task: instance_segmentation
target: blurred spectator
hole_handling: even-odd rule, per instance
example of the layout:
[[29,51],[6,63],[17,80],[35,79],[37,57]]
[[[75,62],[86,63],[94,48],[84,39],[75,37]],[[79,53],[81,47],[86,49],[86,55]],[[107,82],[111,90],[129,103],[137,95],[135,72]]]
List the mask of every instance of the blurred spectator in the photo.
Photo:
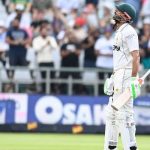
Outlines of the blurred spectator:
[[[82,44],[82,48],[84,51],[84,67],[91,68],[95,68],[96,58],[95,52],[94,48],[95,42],[98,38],[99,36],[99,30],[98,30],[94,28],[89,28],[88,30],[88,34],[86,38],[83,40],[81,44]],[[90,75],[95,75],[95,80],[97,76],[97,74],[95,73],[90,71],[86,71],[82,74],[83,80],[83,81],[85,80],[86,81],[86,76],[88,80],[88,82],[84,82],[86,83],[84,85],[86,90],[86,94],[88,94],[92,95],[94,90],[93,87],[94,86],[89,85],[89,77],[92,81],[93,83],[94,79],[93,76]]]
[[[113,12],[115,8],[116,2],[115,0],[110,0],[108,1],[104,0],[100,0],[98,4],[98,12],[99,18],[102,18],[103,17],[105,12],[104,11],[104,7],[109,8],[107,9],[111,9],[111,14],[112,12],[111,17],[113,14]],[[117,4],[118,2],[118,0],[117,0]]]
[[[112,32],[112,28],[110,26],[106,26],[108,27],[105,27],[104,31],[104,35],[102,36],[96,41],[95,46],[95,53],[97,57],[96,60],[96,67],[100,68],[101,69],[112,69],[113,67],[113,48],[112,50],[113,43]],[[104,94],[103,91],[103,85],[100,85],[99,88],[99,94]],[[99,73],[99,79],[103,80],[104,78],[104,73],[100,72]]]
[[[71,33],[73,32],[67,32],[68,42],[64,43],[61,47],[61,67],[65,67],[65,68],[69,67],[73,67],[78,68],[79,66],[79,57],[81,52],[80,47],[80,46],[77,42],[77,40],[73,34]],[[63,72],[65,71],[61,72],[60,77],[60,78],[64,79],[68,79],[70,75],[73,79],[80,79],[80,73],[78,72],[69,71],[71,72]],[[73,88],[74,94],[79,94],[81,92],[79,84],[75,84]],[[62,84],[61,87],[61,93],[63,94],[67,94],[67,92],[68,86],[66,84]]]
[[4,66],[6,62],[6,51],[8,51],[8,47],[9,48],[7,43],[6,42],[6,37],[7,29],[6,29],[4,21],[1,20],[0,23],[0,63],[1,61]]
[[79,42],[80,41],[82,37],[83,38],[85,34],[81,31],[83,31],[83,27],[86,23],[86,21],[84,17],[83,19],[80,15],[79,17],[77,11],[73,11],[69,13],[70,12],[62,11],[62,12],[57,9],[54,9],[54,13],[53,26],[56,38],[58,35],[59,41],[60,39],[60,34],[58,33],[64,33],[61,31],[68,30],[72,30],[73,34],[79,38]]
[[[9,62],[10,66],[25,66],[27,65],[26,56],[27,51],[26,46],[29,42],[29,40],[27,32],[19,27],[20,21],[20,20],[17,16],[13,21],[12,23],[12,27],[8,30],[7,35],[7,36],[6,40],[9,45]],[[9,78],[13,78],[14,73],[13,71],[10,75],[10,73],[8,74]]]
[[10,0],[10,5],[9,3],[10,7],[10,11],[14,11],[15,10],[17,5],[19,4],[23,5],[26,9],[26,11],[30,11],[32,6],[32,0]]
[[51,6],[52,6],[52,1],[56,1],[54,0],[32,0],[33,2],[33,7],[38,9],[39,10],[45,10],[45,8],[47,8]]
[[6,25],[8,28],[12,25],[11,24],[15,17],[16,17],[20,18],[20,22],[19,26],[24,29],[28,31],[30,27],[31,21],[31,14],[28,12],[23,11],[25,10],[25,8],[23,4],[17,4],[15,8],[15,11],[11,12],[8,16],[7,20],[6,21]]
[[44,10],[36,9],[38,8],[33,8],[32,11],[32,20],[33,22],[36,21],[38,22],[44,19]]
[[57,36],[61,30],[64,30],[65,26],[64,28],[65,25],[62,20],[61,17],[62,13],[61,15],[60,12],[56,9],[54,9],[54,17],[52,23],[53,28],[55,36]]
[[[40,35],[38,36],[33,39],[33,47],[35,50],[37,54],[37,62],[40,68],[41,67],[54,68],[54,64],[53,51],[58,49],[57,43],[54,37],[50,36],[49,33],[49,29],[47,25],[41,25],[40,30]],[[46,73],[45,71],[41,71],[41,75],[42,79],[46,79]],[[50,77],[47,78],[53,79],[55,76],[54,71],[51,71],[50,76]],[[42,92],[45,92],[46,90],[45,84],[42,84]],[[54,88],[53,83],[51,87],[52,91],[53,92],[54,92]]]
[[95,9],[97,5],[99,1],[100,0],[85,0],[85,3],[88,4],[93,4],[95,7]]
[[141,12],[141,14],[140,14],[143,20],[143,22],[150,22],[150,0],[143,0],[143,4]]
[[32,34],[32,38],[33,38],[39,35],[41,25],[44,25],[42,24],[47,25],[49,24],[49,21],[44,19],[44,11],[42,10],[36,9],[38,8],[33,8],[32,11],[32,16],[31,31],[32,31],[31,34]]
[[54,9],[51,5],[49,8],[48,6],[45,10],[44,17],[44,19],[52,23],[54,16],[54,10],[53,12]]
[[1,3],[4,5],[6,5],[6,2],[9,0],[1,0]]
[[93,4],[88,4],[84,9],[83,11],[85,14],[88,25],[88,26],[98,28],[99,27],[98,23],[98,19],[97,12]]
[[0,12],[1,16],[0,14],[0,20],[5,20],[7,17],[7,12],[5,7],[2,3],[2,1],[0,1]]
[[79,1],[77,0],[58,0],[56,6],[58,8],[62,11],[66,10],[64,11],[69,12],[70,12],[74,10],[78,10],[79,6],[80,8]]
[[100,31],[102,27],[103,28],[109,24],[110,24],[110,21],[112,17],[113,11],[114,7],[115,9],[114,2],[112,1],[106,1],[108,2],[104,2],[98,7],[100,7],[98,13],[99,21]]
[[76,17],[75,21],[75,25],[78,27],[83,27],[86,23],[86,19],[82,17]]
[[72,29],[70,29],[72,33],[80,44],[81,44],[81,43],[88,35],[86,28],[85,30],[86,24],[86,20],[84,20],[84,18],[77,17],[75,21],[75,23]]
[[140,41],[140,45],[141,51],[140,50],[141,56],[142,65],[144,66],[144,69],[149,69],[150,67],[150,50],[149,46],[150,36],[150,22],[145,22],[143,26],[143,31],[141,31]]
[[87,37],[82,43],[82,47],[84,50],[85,51],[84,56],[84,67],[95,67],[96,59],[95,51],[94,48],[95,42],[97,39],[98,38],[96,34],[95,35],[96,31],[98,34],[98,31],[96,29],[92,28],[91,27],[88,31],[88,33]]

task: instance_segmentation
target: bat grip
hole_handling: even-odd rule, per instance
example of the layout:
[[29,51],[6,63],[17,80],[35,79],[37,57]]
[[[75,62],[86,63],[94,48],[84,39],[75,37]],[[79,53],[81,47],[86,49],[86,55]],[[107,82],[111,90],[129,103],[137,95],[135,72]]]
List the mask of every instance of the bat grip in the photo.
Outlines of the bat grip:
[[138,81],[140,85],[144,84],[144,80],[141,78],[139,78]]
[[150,74],[150,69],[142,76],[144,77],[139,78],[138,81],[140,85],[144,84],[144,81],[146,77]]

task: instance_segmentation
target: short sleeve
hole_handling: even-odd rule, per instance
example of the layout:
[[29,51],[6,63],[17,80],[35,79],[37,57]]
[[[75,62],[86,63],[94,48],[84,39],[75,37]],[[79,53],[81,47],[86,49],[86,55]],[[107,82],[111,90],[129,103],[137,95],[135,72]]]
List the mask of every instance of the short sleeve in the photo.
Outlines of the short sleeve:
[[6,35],[6,37],[12,38],[11,31],[9,29]]
[[126,41],[128,47],[130,52],[134,51],[135,50],[139,50],[139,45],[138,36],[136,32],[135,31],[133,32],[127,33],[129,34],[125,37]]

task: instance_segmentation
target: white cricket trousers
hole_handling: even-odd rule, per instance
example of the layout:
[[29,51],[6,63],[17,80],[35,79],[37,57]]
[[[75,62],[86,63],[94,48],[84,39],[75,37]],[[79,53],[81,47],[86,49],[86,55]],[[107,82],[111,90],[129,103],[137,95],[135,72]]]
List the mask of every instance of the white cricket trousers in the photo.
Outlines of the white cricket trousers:
[[122,142],[124,150],[130,150],[132,146],[133,147],[136,147],[136,142],[135,133],[136,131],[134,117],[133,105],[133,101],[132,99],[127,102],[119,111],[114,110],[111,106],[112,101],[116,100],[125,90],[127,88],[130,86],[130,82],[132,70],[130,69],[120,69],[115,72],[114,73],[114,93],[112,97],[110,97],[109,102],[106,108],[106,120],[105,133],[105,137],[104,150],[117,150],[118,136],[121,135]]

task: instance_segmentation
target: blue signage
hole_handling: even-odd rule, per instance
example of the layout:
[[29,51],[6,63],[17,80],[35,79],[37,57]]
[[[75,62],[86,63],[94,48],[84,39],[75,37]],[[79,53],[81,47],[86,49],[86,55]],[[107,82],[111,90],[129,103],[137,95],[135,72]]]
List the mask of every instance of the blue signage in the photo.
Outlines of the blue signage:
[[[38,95],[16,94],[2,94],[1,92],[0,97],[0,124],[8,124],[12,123],[23,124],[30,123],[34,122],[42,124],[48,124],[53,125],[57,124],[64,125],[97,125],[97,126],[105,124],[105,106],[107,105],[109,97],[105,96],[94,97],[92,96],[62,96],[42,95]],[[150,125],[150,106],[150,97],[148,96],[143,96],[145,97],[141,97],[137,98],[134,102],[135,106],[135,114],[137,124],[141,125]]]

